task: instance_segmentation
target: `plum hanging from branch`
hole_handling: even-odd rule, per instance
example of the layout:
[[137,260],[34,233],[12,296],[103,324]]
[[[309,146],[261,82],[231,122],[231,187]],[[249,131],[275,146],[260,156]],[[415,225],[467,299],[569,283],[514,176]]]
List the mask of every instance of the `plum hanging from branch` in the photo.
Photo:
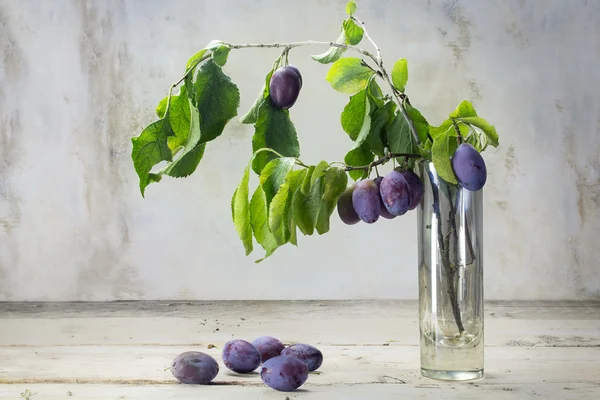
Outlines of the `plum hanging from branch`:
[[294,105],[299,95],[302,84],[302,78],[299,70],[295,66],[287,65],[277,69],[271,77],[269,87],[270,96],[273,103],[277,108],[284,109],[289,109]]
[[477,191],[483,188],[487,179],[487,171],[485,163],[480,153],[469,143],[462,143],[455,152],[452,157],[452,168],[460,185],[464,188],[471,191]]

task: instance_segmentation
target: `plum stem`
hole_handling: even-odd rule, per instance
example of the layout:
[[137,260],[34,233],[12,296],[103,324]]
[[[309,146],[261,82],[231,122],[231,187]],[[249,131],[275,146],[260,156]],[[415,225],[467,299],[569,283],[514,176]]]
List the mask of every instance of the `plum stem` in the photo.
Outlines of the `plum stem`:
[[408,115],[404,106],[403,100],[408,100],[407,96],[396,88],[393,84],[384,66],[380,48],[377,44],[371,37],[369,34],[365,23],[352,16],[351,19],[358,23],[362,26],[365,38],[370,41],[375,49],[377,54],[374,60],[380,69],[382,77],[390,87],[396,101],[403,116],[407,122],[410,130],[417,144],[421,144],[421,141],[418,135],[413,121]]
[[391,159],[394,159],[398,157],[415,158],[421,158],[421,155],[409,153],[390,153],[385,156],[381,157],[367,165],[361,166],[346,166],[345,171],[365,170],[368,171],[377,166],[385,163]]
[[432,189],[433,199],[434,199],[433,206],[437,221],[437,227],[438,245],[441,255],[441,259],[444,271],[448,280],[448,287],[447,292],[451,306],[456,325],[460,334],[464,333],[464,328],[455,291],[454,278],[454,274],[449,257],[449,245],[445,246],[445,240],[442,228],[442,224],[440,208],[440,198],[438,188],[435,183],[433,175],[431,171],[427,171]]
[[463,140],[460,130],[454,118],[452,118],[452,123],[455,130],[457,134],[457,142],[459,145],[462,144]]

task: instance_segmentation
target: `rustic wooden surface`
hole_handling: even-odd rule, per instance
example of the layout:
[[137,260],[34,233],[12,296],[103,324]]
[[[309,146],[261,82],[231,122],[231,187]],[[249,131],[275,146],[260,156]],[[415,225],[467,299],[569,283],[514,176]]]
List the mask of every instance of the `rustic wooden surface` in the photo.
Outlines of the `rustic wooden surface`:
[[[471,383],[445,383],[424,378],[419,375],[417,304],[413,301],[298,301],[294,302],[128,302],[104,303],[0,303],[0,399],[58,400],[67,399],[212,400],[217,399],[398,399],[402,398],[507,399],[547,398],[558,399],[600,399],[600,302],[486,302],[485,337],[486,378]],[[223,364],[213,386],[192,386],[178,384],[166,368],[179,353],[190,350],[204,351],[220,361],[220,350],[207,348],[208,344],[220,345],[233,338],[251,339],[264,334],[280,337],[284,342],[304,342],[318,346],[326,356],[319,375],[311,375],[302,389],[292,393],[277,392],[263,385],[258,374],[240,375],[229,372]]]

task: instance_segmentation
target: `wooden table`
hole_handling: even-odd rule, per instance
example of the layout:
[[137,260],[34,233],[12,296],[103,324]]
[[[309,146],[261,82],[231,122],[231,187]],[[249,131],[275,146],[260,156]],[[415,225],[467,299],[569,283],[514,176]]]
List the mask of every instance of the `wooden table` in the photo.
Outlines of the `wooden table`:
[[[61,399],[192,400],[285,399],[434,399],[443,398],[466,399],[600,399],[600,302],[487,302],[485,319],[486,378],[471,383],[449,383],[430,380],[419,376],[419,361],[417,304],[413,301],[313,301],[309,302],[182,302],[52,303],[0,303],[0,399],[56,400]],[[305,342],[319,347],[325,355],[320,375],[312,375],[300,390],[290,393],[277,392],[263,385],[258,374],[238,375],[229,372],[220,362],[220,350],[207,348],[208,344],[220,345],[233,338],[251,340],[264,334],[275,336],[286,342]],[[222,366],[213,386],[195,386],[178,384],[166,368],[177,354],[190,350],[204,351],[216,358]]]

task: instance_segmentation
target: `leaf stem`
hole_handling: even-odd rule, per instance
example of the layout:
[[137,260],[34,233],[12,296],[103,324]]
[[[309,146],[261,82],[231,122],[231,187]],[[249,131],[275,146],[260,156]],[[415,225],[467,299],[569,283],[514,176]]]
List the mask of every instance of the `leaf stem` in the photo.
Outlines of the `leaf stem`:
[[385,163],[391,159],[394,159],[398,157],[417,158],[421,158],[421,155],[409,153],[390,153],[382,157],[381,157],[367,165],[363,166],[350,166],[346,165],[345,170],[346,171],[364,170],[369,171],[373,168],[377,166]]
[[298,158],[297,157],[295,162],[297,166],[298,165],[301,166],[305,168],[309,168],[309,166],[304,163]]
[[452,123],[455,130],[457,134],[457,142],[459,145],[463,142],[461,133],[459,128],[454,118],[452,118]]

